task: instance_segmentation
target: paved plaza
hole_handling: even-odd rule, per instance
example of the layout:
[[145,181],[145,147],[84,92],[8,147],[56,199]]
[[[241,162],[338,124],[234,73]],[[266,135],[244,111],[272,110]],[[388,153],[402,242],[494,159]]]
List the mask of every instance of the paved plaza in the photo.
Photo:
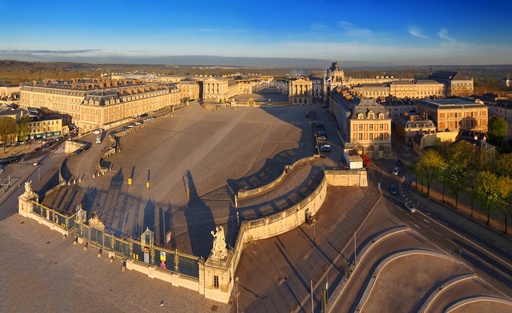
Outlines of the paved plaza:
[[[147,226],[155,231],[157,244],[163,243],[163,234],[170,229],[173,233],[173,239],[168,246],[190,254],[207,257],[212,245],[211,231],[217,225],[224,225],[229,246],[236,240],[236,211],[241,219],[252,219],[285,209],[307,197],[322,178],[322,170],[337,167],[340,156],[332,115],[318,106],[231,109],[209,112],[193,102],[189,107],[171,117],[163,118],[120,139],[122,152],[108,159],[114,170],[94,179],[96,156],[111,144],[106,140],[80,155],[68,158],[64,165],[65,176],[84,179],[76,185],[67,186],[43,200],[48,206],[65,209],[81,203],[90,214],[97,214],[111,232],[119,236],[138,237]],[[92,247],[87,250],[32,220],[25,219],[16,214],[6,216],[0,223],[1,251],[13,251],[2,254],[0,276],[7,283],[1,287],[6,296],[0,304],[9,311],[144,312],[233,312],[235,306],[208,300],[194,291],[175,287],[133,271],[122,272],[119,259],[111,263],[105,255],[97,256],[98,251]],[[368,188],[350,187],[331,187],[313,225],[305,224],[280,236],[249,243],[243,253],[236,273],[240,295],[237,300],[240,312],[310,312],[310,282],[314,284],[314,304],[319,312],[321,292],[326,286],[329,293],[334,292],[344,274],[345,259],[353,255],[354,233],[358,232],[358,245],[362,246],[383,229],[405,224],[389,207],[389,201],[378,201],[381,195],[377,186],[384,172],[378,166],[368,169],[369,184]],[[376,291],[367,304],[369,312],[377,309],[392,313],[402,307],[417,308],[418,300],[432,285],[446,277],[465,273],[466,269],[459,264],[438,262],[437,267],[419,268],[413,264],[432,263],[424,257],[416,257],[413,262],[403,259],[389,266],[375,287]],[[310,123],[304,112],[315,109],[317,119],[326,124],[330,143],[336,145],[331,154],[300,166],[289,173],[284,181],[271,191],[260,196],[242,200],[234,207],[233,192],[242,188],[249,189],[266,184],[280,175],[284,166],[313,154],[314,148]],[[402,240],[403,248],[413,246],[435,249],[413,231]],[[352,311],[362,287],[351,287],[343,305],[345,310]],[[480,294],[495,294],[485,291],[485,283],[475,280],[466,290],[481,288]],[[418,272],[408,283],[398,274]],[[370,270],[374,263],[370,262],[360,268]],[[362,228],[361,224],[377,203],[375,208]],[[411,284],[406,293],[401,292],[405,283]],[[386,301],[386,294],[393,295],[394,302]],[[367,276],[358,274],[361,285]],[[499,310],[501,306],[495,304],[492,308]]]

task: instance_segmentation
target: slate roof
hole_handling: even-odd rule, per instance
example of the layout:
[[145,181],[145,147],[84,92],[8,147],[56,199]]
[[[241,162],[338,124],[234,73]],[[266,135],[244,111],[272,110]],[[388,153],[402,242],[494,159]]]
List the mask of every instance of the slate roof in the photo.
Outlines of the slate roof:
[[470,80],[470,78],[465,75],[464,75],[457,71],[437,71],[429,76],[429,79],[446,81],[461,80]]

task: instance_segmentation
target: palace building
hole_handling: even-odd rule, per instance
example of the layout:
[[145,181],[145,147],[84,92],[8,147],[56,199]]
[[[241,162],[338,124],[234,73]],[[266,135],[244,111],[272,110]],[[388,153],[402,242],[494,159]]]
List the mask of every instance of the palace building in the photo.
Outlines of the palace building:
[[132,117],[136,117],[148,112],[157,110],[165,107],[179,104],[182,98],[181,94],[175,85],[147,84],[134,80],[88,79],[76,79],[68,81],[54,80],[38,81],[22,86],[20,92],[20,107],[25,108],[31,107],[46,108],[60,115],[64,124],[75,124],[83,133],[100,127],[107,128],[113,123]]
[[416,101],[416,109],[419,115],[424,116],[433,121],[437,128],[436,132],[457,132],[460,130],[469,130],[481,132],[487,132],[488,120],[488,107],[482,103],[475,102],[465,99],[458,98],[456,99],[446,99],[420,100]]

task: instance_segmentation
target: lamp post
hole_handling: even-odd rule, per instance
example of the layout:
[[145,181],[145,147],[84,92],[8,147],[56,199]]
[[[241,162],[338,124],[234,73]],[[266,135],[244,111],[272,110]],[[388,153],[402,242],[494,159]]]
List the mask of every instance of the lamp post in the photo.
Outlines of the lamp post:
[[236,313],[238,313],[239,309],[238,311],[239,304],[238,302],[239,292],[238,284],[239,282],[239,277],[236,277],[235,279],[236,289],[236,293],[235,297],[236,301]]
[[356,264],[357,258],[357,241],[356,237],[357,233],[355,230],[354,235],[354,264]]

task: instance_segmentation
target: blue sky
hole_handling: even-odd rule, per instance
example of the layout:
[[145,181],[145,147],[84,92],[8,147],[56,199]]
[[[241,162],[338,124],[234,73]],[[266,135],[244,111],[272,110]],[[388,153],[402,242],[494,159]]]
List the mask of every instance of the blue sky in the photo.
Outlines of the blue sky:
[[233,57],[283,57],[337,60],[341,62],[365,62],[394,65],[429,65],[512,64],[512,0],[469,1],[439,0],[422,1],[382,0],[315,0],[309,1],[293,0],[236,0],[163,1],[83,0],[20,0],[0,0],[0,27],[3,31],[0,47],[0,59],[18,59],[72,61],[86,61],[92,58],[110,60],[134,57],[145,59],[150,64],[155,57],[178,55],[209,55]]

